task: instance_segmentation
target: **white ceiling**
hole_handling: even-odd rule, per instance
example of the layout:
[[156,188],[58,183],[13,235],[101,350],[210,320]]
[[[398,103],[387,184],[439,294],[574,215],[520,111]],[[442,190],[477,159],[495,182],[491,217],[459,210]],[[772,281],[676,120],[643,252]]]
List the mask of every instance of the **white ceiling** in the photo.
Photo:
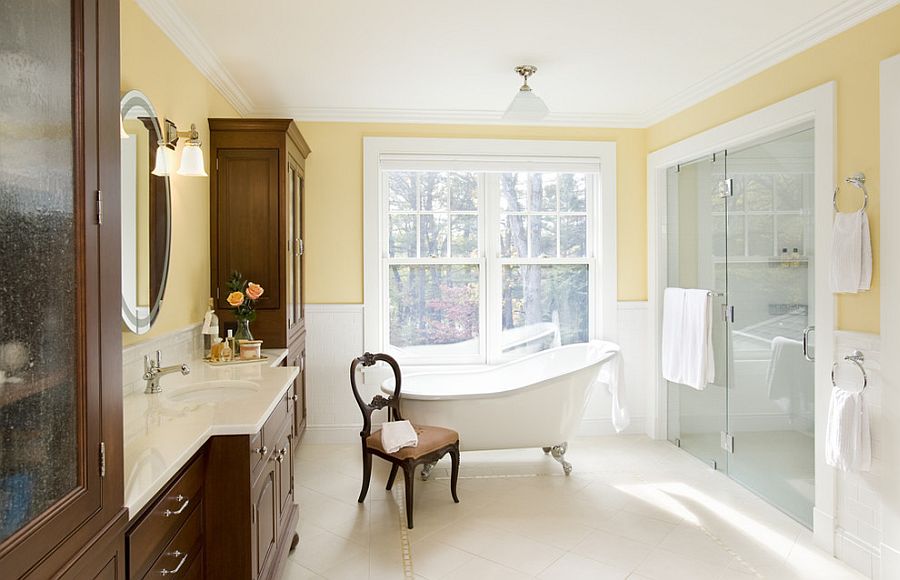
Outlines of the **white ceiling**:
[[892,6],[897,0],[476,0],[136,0],[153,19],[244,115],[284,116],[310,120],[497,122],[520,84],[513,66],[532,63],[540,69],[530,84],[552,109],[546,124],[601,126],[647,126]]

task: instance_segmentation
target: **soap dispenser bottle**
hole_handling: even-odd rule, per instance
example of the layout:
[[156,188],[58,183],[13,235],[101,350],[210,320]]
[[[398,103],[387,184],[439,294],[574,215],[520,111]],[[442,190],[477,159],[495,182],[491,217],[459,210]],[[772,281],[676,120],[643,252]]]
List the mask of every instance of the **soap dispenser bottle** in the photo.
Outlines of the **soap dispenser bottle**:
[[219,338],[219,320],[217,315],[215,314],[214,299],[210,297],[208,301],[208,310],[205,315],[202,332],[203,336],[203,343],[204,353],[209,355],[212,345],[216,342],[216,338]]

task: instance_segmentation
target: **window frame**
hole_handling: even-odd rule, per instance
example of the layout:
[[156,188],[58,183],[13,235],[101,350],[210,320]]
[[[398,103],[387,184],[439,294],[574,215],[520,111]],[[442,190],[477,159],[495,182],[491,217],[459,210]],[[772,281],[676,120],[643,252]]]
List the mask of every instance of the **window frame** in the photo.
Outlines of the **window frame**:
[[[388,272],[391,265],[400,263],[441,265],[454,263],[479,264],[479,301],[480,353],[476,355],[447,355],[438,357],[398,356],[401,362],[413,365],[476,365],[501,363],[516,357],[501,355],[493,327],[500,327],[499,308],[487,309],[488,301],[503,300],[500,279],[504,265],[539,262],[548,264],[587,263],[590,272],[589,299],[591,306],[589,338],[614,340],[616,335],[617,274],[616,259],[616,143],[606,141],[550,141],[365,137],[364,142],[364,234],[363,238],[364,280],[364,346],[367,351],[382,352],[388,348],[389,320]],[[387,172],[382,165],[398,159],[407,159],[411,169],[432,164],[446,170],[459,169],[468,161],[484,164],[513,164],[517,167],[534,166],[533,172],[543,163],[589,167],[580,171],[596,174],[597,183],[587,189],[588,238],[585,258],[502,258],[493,235],[499,231],[500,208],[495,193],[487,183],[480,181],[479,218],[479,253],[477,258],[388,258],[387,242],[389,234]]]

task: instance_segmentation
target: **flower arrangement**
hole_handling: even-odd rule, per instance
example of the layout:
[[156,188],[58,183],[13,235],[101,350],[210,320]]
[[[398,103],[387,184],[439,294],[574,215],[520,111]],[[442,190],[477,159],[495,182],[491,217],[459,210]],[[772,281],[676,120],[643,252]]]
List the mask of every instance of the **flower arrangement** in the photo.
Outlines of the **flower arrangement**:
[[[256,319],[255,304],[264,293],[264,289],[261,285],[245,280],[240,272],[234,270],[229,279],[227,285],[229,292],[226,301],[234,310],[235,319],[239,322],[238,335],[244,330],[249,334],[248,324]],[[252,336],[242,338],[252,339]]]

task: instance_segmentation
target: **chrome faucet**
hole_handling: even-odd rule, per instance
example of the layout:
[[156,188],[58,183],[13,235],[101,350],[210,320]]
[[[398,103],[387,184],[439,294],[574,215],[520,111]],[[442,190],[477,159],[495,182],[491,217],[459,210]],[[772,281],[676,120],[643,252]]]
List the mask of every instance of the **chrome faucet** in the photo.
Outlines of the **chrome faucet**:
[[160,379],[163,375],[179,372],[183,375],[189,375],[190,369],[186,363],[179,365],[175,365],[164,367],[160,367],[160,351],[157,350],[155,360],[148,355],[144,356],[144,370],[143,379],[146,381],[145,394],[151,394],[160,393],[162,390],[160,386]]

